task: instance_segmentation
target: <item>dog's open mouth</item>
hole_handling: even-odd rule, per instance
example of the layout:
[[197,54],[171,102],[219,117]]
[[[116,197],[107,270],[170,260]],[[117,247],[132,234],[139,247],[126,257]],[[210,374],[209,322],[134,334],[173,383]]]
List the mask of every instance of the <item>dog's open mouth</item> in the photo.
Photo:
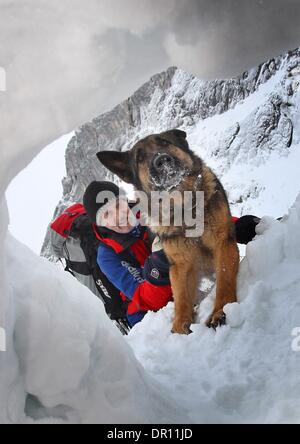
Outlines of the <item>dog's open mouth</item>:
[[150,169],[150,178],[152,183],[157,191],[170,191],[177,188],[183,180],[189,173],[187,169],[183,166],[179,160],[167,154],[158,153],[153,160],[152,165]]

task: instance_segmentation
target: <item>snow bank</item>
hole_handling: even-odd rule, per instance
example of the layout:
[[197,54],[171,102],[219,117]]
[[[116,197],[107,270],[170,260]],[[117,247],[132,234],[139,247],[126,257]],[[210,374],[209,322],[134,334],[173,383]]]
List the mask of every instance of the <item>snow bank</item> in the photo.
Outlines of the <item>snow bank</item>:
[[110,79],[111,69],[98,58],[99,48],[94,34],[99,28],[99,4],[93,1],[88,9],[82,2],[65,0],[55,7],[44,0],[38,8],[28,5],[21,8],[18,1],[6,1],[1,16],[1,35],[6,44],[1,47],[2,62],[6,70],[7,90],[0,93],[1,140],[0,147],[0,248],[0,329],[6,329],[6,352],[0,352],[0,423],[16,423],[40,420],[44,422],[174,422],[182,420],[182,409],[178,417],[175,400],[170,400],[164,390],[147,376],[116,327],[108,322],[100,302],[81,285],[23,246],[8,235],[8,213],[4,194],[9,183],[34,157],[42,148],[90,119],[99,112],[99,102],[105,109],[111,97]]
[[[41,259],[9,235],[7,241],[7,265],[9,288],[14,314],[12,322],[14,341],[8,345],[9,352],[1,355],[1,362],[9,358],[10,372],[5,371],[0,373],[1,403],[1,422],[30,422],[34,420],[42,420],[48,422],[59,421],[75,423],[111,423],[178,422],[186,416],[176,411],[176,405],[152,379],[148,377],[119,332],[107,318],[102,303],[88,290],[77,282],[71,275],[67,275],[45,259]],[[9,394],[9,406],[5,405],[2,391],[14,374],[13,393]],[[17,353],[10,356],[13,344]]]
[[239,304],[232,304],[225,307],[228,318],[228,325],[218,328],[216,332],[206,328],[204,322],[211,310],[213,294],[211,294],[201,303],[196,323],[192,326],[193,334],[187,337],[170,334],[173,311],[173,303],[157,314],[148,314],[142,323],[133,330],[128,339],[136,354],[148,372],[164,385],[177,393],[177,399],[191,414],[195,422],[226,422],[300,423],[300,352],[297,346],[296,328],[300,326],[300,275],[299,271],[300,253],[300,194],[285,221],[279,222],[269,218],[264,218],[258,228],[259,235],[247,248],[246,256],[242,263],[239,278]]
[[1,292],[5,291],[6,312],[5,321],[7,341],[6,352],[0,352],[0,423],[47,422],[88,423],[162,423],[185,421],[188,417],[183,409],[178,410],[176,402],[166,390],[148,376],[136,359],[132,351],[117,328],[108,320],[102,304],[90,291],[81,285],[70,275],[63,272],[53,264],[39,257],[7,233],[2,251],[6,252],[4,263],[1,269]]

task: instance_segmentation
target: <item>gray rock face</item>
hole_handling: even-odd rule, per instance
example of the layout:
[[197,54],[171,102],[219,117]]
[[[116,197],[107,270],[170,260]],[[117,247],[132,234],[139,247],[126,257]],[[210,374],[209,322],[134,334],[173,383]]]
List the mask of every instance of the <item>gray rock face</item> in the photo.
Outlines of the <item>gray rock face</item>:
[[[99,150],[127,150],[138,140],[152,133],[180,127],[190,132],[202,121],[208,121],[211,117],[222,114],[234,108],[266,85],[270,85],[275,76],[281,75],[283,85],[281,90],[270,91],[267,99],[255,106],[247,122],[234,121],[216,136],[216,141],[210,144],[210,156],[221,159],[220,175],[224,172],[239,155],[246,162],[249,149],[258,152],[271,150],[270,141],[275,141],[282,151],[288,150],[292,143],[294,131],[290,108],[293,107],[293,97],[298,87],[297,78],[300,67],[300,51],[297,49],[282,56],[272,59],[233,79],[225,80],[203,81],[173,66],[165,72],[155,75],[129,98],[107,113],[101,115],[77,130],[66,150],[66,166],[67,174],[63,181],[63,196],[54,213],[54,218],[68,206],[75,202],[80,202],[87,185],[94,180],[114,180],[113,176],[101,166],[95,155]],[[41,254],[50,258],[49,232],[47,233]]]

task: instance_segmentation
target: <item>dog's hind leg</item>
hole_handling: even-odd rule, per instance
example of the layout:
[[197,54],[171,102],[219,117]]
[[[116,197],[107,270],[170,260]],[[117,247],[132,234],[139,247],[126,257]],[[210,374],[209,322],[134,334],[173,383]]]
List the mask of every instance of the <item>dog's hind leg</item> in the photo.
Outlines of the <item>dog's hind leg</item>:
[[237,245],[234,239],[229,238],[225,240],[219,240],[216,244],[214,253],[215,257],[216,277],[216,298],[213,312],[207,321],[207,325],[214,328],[225,323],[226,320],[223,308],[226,304],[236,302],[236,291],[237,275],[239,267],[239,253]]
[[188,289],[191,300],[194,306],[194,307],[199,304],[200,298],[202,298],[202,294],[200,291],[200,285],[202,281],[202,275],[199,270],[199,266],[195,264],[188,274]]

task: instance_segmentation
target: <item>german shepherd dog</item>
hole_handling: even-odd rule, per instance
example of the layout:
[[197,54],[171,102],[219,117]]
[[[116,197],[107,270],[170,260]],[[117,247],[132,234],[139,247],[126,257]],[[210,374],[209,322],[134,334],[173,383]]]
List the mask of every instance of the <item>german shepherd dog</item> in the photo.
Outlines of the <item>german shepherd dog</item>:
[[176,129],[158,134],[151,135],[136,143],[131,150],[123,152],[105,151],[99,152],[97,156],[101,163],[120,178],[126,182],[134,185],[137,191],[142,191],[149,195],[153,191],[165,189],[175,189],[181,192],[188,191],[204,191],[204,233],[198,238],[186,237],[186,227],[165,226],[153,226],[149,223],[150,227],[160,238],[165,252],[170,263],[170,277],[175,305],[175,316],[172,333],[189,334],[194,315],[194,306],[199,284],[202,278],[215,274],[216,280],[216,298],[214,308],[212,313],[206,322],[207,326],[215,328],[219,325],[225,324],[226,320],[223,308],[227,303],[232,303],[236,301],[236,286],[239,263],[239,254],[226,193],[217,177],[189,147],[184,131]]

